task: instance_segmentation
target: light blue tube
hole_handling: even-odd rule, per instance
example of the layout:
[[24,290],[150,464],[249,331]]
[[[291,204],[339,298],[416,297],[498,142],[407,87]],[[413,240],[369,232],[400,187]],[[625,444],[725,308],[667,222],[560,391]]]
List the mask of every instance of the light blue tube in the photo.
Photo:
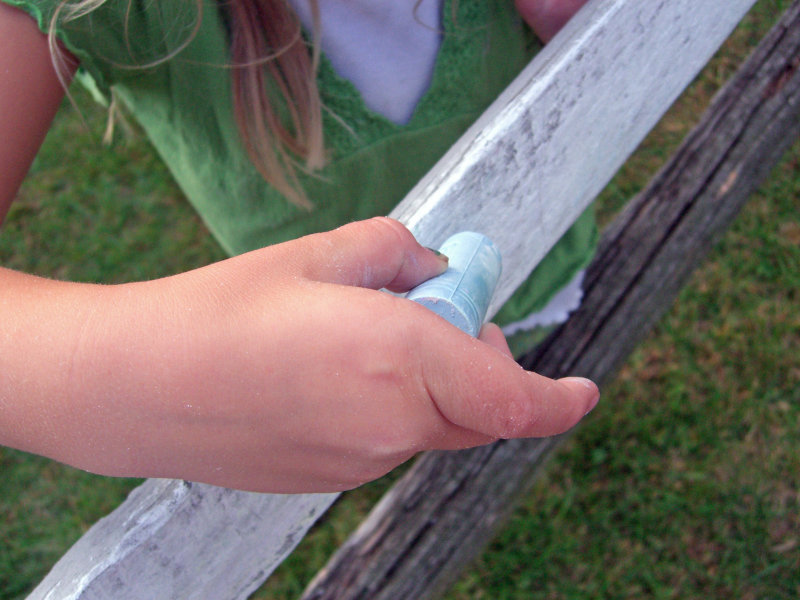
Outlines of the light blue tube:
[[477,336],[482,325],[500,275],[502,266],[500,252],[488,237],[474,232],[462,232],[453,235],[445,241],[439,250],[449,258],[449,265],[446,272],[423,283],[408,292],[406,297],[423,305],[473,337]]

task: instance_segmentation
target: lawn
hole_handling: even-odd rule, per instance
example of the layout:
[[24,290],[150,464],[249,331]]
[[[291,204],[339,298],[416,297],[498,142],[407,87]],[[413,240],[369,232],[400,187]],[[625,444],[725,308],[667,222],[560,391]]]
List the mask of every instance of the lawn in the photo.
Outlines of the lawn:
[[[800,312],[797,308],[800,283],[800,144],[796,142],[683,292],[671,311],[624,365],[614,383],[604,388],[602,402],[553,461],[501,533],[449,593],[449,600],[563,598],[800,598]],[[224,257],[142,136],[119,134],[110,149],[100,142],[106,115],[75,87],[74,91],[82,116],[65,104],[0,234],[0,265],[57,278],[111,283],[159,277],[206,264]],[[99,477],[21,452],[0,448],[0,598],[22,598],[84,530],[118,504],[138,481]],[[789,1],[762,0],[728,43],[603,193],[599,205],[604,220],[641,187],[697,119],[713,94]],[[390,476],[344,496],[255,597],[293,599],[394,478]]]

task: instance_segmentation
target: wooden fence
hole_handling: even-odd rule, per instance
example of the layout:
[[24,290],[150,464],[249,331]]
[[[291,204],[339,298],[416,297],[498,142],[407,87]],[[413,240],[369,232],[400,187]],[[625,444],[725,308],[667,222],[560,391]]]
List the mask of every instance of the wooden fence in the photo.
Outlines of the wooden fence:
[[[393,212],[425,245],[435,246],[455,230],[478,229],[493,238],[504,255],[504,272],[492,310],[502,304],[602,188],[749,9],[754,0],[690,1],[593,0],[582,10]],[[668,305],[690,272],[757,184],[800,132],[800,0],[796,0],[710,109],[667,166],[607,229],[587,276],[585,301],[569,321],[522,361],[525,366],[552,376],[578,373],[603,382]],[[29,597],[56,599],[246,598],[290,552],[337,494],[276,495],[247,493],[173,480],[148,480],[116,510],[93,526],[63,557]],[[433,598],[445,588],[480,550],[529,484],[542,462],[564,437],[539,440],[514,440],[462,452],[434,452],[423,455],[386,496],[308,588],[303,598]]]

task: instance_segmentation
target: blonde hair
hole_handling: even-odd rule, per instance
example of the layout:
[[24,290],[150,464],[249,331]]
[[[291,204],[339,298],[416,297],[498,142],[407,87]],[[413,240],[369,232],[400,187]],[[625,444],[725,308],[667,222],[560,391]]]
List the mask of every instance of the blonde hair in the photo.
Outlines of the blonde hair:
[[[298,172],[311,172],[323,167],[325,159],[322,125],[322,110],[316,79],[319,57],[319,45],[314,41],[310,51],[303,38],[299,20],[285,0],[218,0],[219,9],[225,11],[229,28],[230,66],[235,119],[243,145],[249,157],[264,179],[294,204],[308,209],[312,207],[299,183]],[[85,16],[109,0],[64,0],[56,9],[50,23],[49,44],[56,69],[64,81],[67,60],[57,41],[56,27]],[[136,67],[145,68],[169,60],[182,51],[192,40],[199,28],[203,10],[203,0],[196,0],[197,12],[193,30],[176,48],[154,62]],[[319,18],[317,0],[310,0],[314,24],[313,38],[317,37]],[[133,1],[129,0],[129,11]]]

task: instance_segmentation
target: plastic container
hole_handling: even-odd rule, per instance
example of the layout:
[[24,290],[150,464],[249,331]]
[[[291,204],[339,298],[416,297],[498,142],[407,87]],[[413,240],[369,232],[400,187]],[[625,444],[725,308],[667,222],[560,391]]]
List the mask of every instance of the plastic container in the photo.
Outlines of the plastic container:
[[449,265],[446,272],[425,282],[408,292],[406,297],[423,305],[473,337],[477,336],[483,323],[502,269],[502,262],[500,252],[488,237],[476,232],[460,232],[447,239],[439,250],[449,258]]

